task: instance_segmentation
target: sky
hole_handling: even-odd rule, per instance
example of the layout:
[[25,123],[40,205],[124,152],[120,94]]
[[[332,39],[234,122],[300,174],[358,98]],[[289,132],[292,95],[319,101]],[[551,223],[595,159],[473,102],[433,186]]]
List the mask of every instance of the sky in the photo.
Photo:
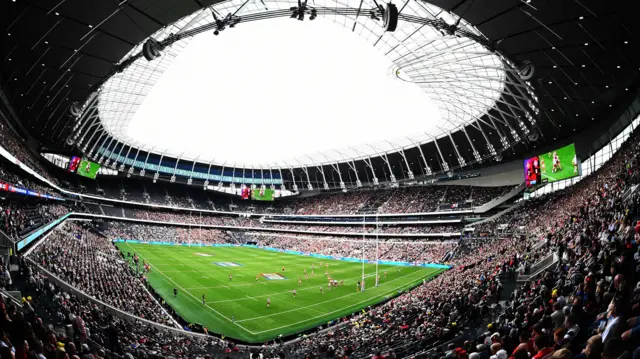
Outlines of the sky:
[[433,132],[440,120],[437,107],[417,85],[397,78],[391,61],[369,43],[348,29],[321,18],[303,22],[287,18],[248,22],[224,31],[218,36],[208,33],[197,35],[165,72],[135,114],[126,132],[133,141],[156,146],[156,151],[166,150],[177,155],[184,152],[186,157],[215,158],[217,162],[258,167],[333,149],[342,149]]

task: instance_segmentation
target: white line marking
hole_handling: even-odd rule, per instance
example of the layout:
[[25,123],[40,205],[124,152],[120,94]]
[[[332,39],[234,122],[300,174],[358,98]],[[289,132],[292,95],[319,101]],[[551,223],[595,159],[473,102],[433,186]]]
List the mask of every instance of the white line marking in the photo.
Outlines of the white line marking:
[[[395,288],[376,296],[367,298],[367,299],[357,303],[351,304],[330,312],[322,312],[321,315],[305,319],[294,323],[290,323],[286,325],[257,332],[252,331],[239,324],[239,322],[254,320],[281,314],[288,312],[306,309],[323,303],[316,303],[312,305],[298,308],[288,311],[275,313],[273,314],[235,321],[233,321],[213,308],[208,304],[205,305],[211,310],[228,321],[236,325],[250,334],[255,335],[269,332],[289,327],[335,313],[345,309],[354,307],[368,301],[376,301],[380,298],[385,296],[399,289]],[[188,294],[199,303],[202,302],[187,290],[180,286],[174,281],[163,273],[163,272],[156,269],[158,272]],[[411,272],[400,277],[393,279],[391,281],[381,284],[383,285],[411,274],[414,274],[418,272]],[[361,292],[357,292],[329,300],[332,301],[346,297]],[[443,272],[438,269],[433,268],[437,272]],[[244,299],[235,299],[239,301]],[[151,263],[148,264],[153,267]],[[319,311],[312,309],[317,312]],[[140,257],[144,259],[141,255]]]
[[[255,333],[251,331],[227,317],[215,309],[210,306],[209,304],[205,304],[206,308],[207,307],[221,317],[232,323],[236,325],[242,329],[255,336]],[[156,271],[162,275],[175,285],[195,300],[196,302],[201,303],[201,301],[192,294],[170,278],[156,268]],[[154,267],[154,265],[144,258],[142,255],[138,254],[140,258],[144,260],[148,263],[150,267]],[[130,244],[128,242],[127,245],[131,248]]]
[[[335,298],[330,299],[322,302],[318,302],[304,307],[300,307],[288,310],[262,316],[252,318],[244,319],[235,322],[242,322],[269,317],[282,314],[296,311],[320,305],[337,300],[356,295],[363,292],[352,292],[352,293],[342,296]],[[379,286],[381,287],[394,281],[400,279],[409,275],[419,273],[417,272],[411,272],[404,275],[391,280]],[[369,301],[380,296],[376,296],[374,297],[370,297],[364,301]],[[395,289],[389,290],[392,292],[397,290],[397,288],[393,288]],[[286,293],[291,293],[291,291],[287,291]],[[344,309],[342,308],[337,311]],[[325,314],[330,314],[329,312]],[[385,292],[385,294],[389,292]],[[261,296],[255,297],[257,298]],[[349,307],[353,305],[347,306]]]
[[201,290],[214,289],[224,287],[230,288],[241,287],[251,286],[259,284],[265,285],[263,284],[269,284],[266,282],[259,282],[257,283],[250,283],[242,284],[227,286],[224,285],[216,286],[199,287],[195,287],[185,288],[187,290]]
[[[323,317],[343,310],[347,308],[351,308],[359,305],[365,302],[373,300],[377,300],[379,298],[389,294],[397,290],[396,288],[383,293],[381,295],[369,298],[360,302],[348,305],[336,310],[329,312],[324,312],[320,315],[302,320],[294,323],[289,323],[286,325],[274,328],[271,328],[267,330],[255,332],[254,335],[273,331],[289,327]],[[263,316],[261,317],[257,317],[252,319],[259,319],[265,317]],[[303,309],[307,307],[302,307],[298,309]],[[281,312],[278,314],[285,313],[286,312]],[[340,297],[339,299],[344,297]]]
[[255,301],[259,301],[258,300],[254,298],[247,295],[245,295],[246,297],[251,299]]
[[[253,298],[262,298],[272,296],[276,296],[280,295],[291,294],[291,290],[286,290],[288,291],[270,293],[265,295],[256,296]],[[210,302],[213,303],[219,303],[232,302],[239,301],[247,299],[242,298],[236,298],[234,299],[222,300]],[[298,291],[311,290],[317,290],[320,288],[317,286],[313,286],[298,289]],[[360,280],[360,276],[347,278],[347,280]],[[366,278],[374,277],[376,275],[368,275],[364,277]],[[407,273],[407,275],[418,272]],[[325,283],[320,285],[324,287]],[[403,278],[399,277],[395,279]],[[267,284],[266,282],[262,284]],[[354,281],[351,285],[355,283]],[[388,281],[390,282],[394,280]],[[389,282],[385,282],[384,284]],[[298,288],[300,287],[296,287],[296,289]]]

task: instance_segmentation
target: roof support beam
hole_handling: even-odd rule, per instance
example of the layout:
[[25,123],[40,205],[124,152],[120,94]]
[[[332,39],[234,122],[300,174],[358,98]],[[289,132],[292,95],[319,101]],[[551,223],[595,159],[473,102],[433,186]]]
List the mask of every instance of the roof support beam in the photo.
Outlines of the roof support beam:
[[141,147],[138,146],[138,148],[136,154],[133,159],[132,163],[128,170],[127,177],[130,177],[134,172],[134,167],[138,159],[138,157]]
[[437,154],[439,155],[441,161],[441,165],[443,172],[448,172],[450,169],[449,165],[446,161],[445,158],[442,153],[436,138],[433,138],[432,136],[432,138],[437,150]]
[[170,179],[170,182],[173,183],[175,182],[176,178],[175,174],[176,174],[178,164],[181,158],[184,154],[184,152],[177,158],[176,163],[174,169],[174,170]]
[[422,148],[420,144],[413,141],[414,140],[409,139],[418,149],[420,153],[420,158],[421,156],[424,166],[424,171],[425,175],[430,176],[433,174],[431,169],[427,162],[426,158],[424,155]]
[[156,183],[156,182],[159,178],[159,172],[160,168],[162,165],[162,161],[167,151],[166,149],[161,155],[158,164],[156,171],[154,174],[153,178],[153,182]]
[[452,134],[450,130],[448,133],[448,136],[456,153],[457,157],[457,160],[460,166],[461,167],[467,166],[466,165],[466,161],[461,155],[459,151],[458,146],[454,140],[452,136]]
[[323,166],[321,164],[320,166],[316,165],[315,167],[320,170],[323,180],[323,188],[326,190],[330,189],[329,188],[328,184],[326,180],[326,176],[325,175]]
[[146,158],[143,167],[139,173],[140,176],[145,176],[148,160],[151,153],[155,147],[155,146],[148,150],[147,153]]
[[[386,153],[382,152],[378,152],[378,154],[383,160],[386,163],[390,173],[390,178],[392,183],[397,183],[397,180],[394,174]],[[374,151],[378,151],[377,149],[370,145],[368,146],[374,150]]]
[[209,184],[209,179],[212,165],[213,161],[213,159],[209,164],[208,168],[207,175],[203,184],[203,185],[206,190]]
[[412,180],[416,177],[412,171],[406,156],[403,148],[398,149],[392,144],[388,141],[386,141],[395,151],[399,152],[403,159],[407,168],[407,175],[411,181]]
[[193,181],[192,178],[194,172],[195,166],[196,163],[199,158],[199,154],[193,161],[192,165],[192,169],[189,175],[189,177],[187,181],[187,185],[191,185]]

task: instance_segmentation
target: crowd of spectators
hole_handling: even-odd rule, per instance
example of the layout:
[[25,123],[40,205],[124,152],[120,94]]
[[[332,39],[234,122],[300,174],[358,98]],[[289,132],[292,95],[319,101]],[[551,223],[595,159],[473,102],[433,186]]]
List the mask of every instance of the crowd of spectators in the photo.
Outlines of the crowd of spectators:
[[[602,359],[637,358],[640,354],[640,287],[638,283],[640,268],[640,193],[635,189],[640,182],[640,132],[636,131],[611,159],[596,172],[564,190],[526,203],[486,226],[488,232],[494,232],[497,223],[526,227],[523,236],[496,236],[462,239],[458,244],[440,243],[443,251],[455,251],[452,269],[384,303],[341,319],[339,325],[326,332],[276,349],[287,351],[290,357],[315,357],[384,358],[410,355],[429,347],[434,341],[450,338],[454,339],[449,352],[438,350],[416,356],[423,357],[457,359],[568,359],[573,358]],[[78,228],[65,232],[56,232],[33,253],[39,263],[79,289],[131,313],[161,322],[167,321],[161,309],[145,291],[133,272],[105,237]],[[69,296],[58,294],[55,300],[76,314],[70,320],[80,333],[90,333],[102,347],[139,354],[137,345],[147,350],[146,342],[139,343],[145,329],[131,328],[124,335],[112,327],[126,324],[114,318],[94,318],[107,314],[92,311],[89,304],[76,305]],[[51,334],[36,319],[26,324],[26,316],[14,309],[12,313],[6,311],[0,320],[10,328],[10,340],[3,336],[3,359],[13,348],[20,359],[25,359],[33,346],[33,357],[45,352],[35,339],[36,335]],[[375,253],[375,244],[355,241],[313,240],[281,236],[265,237],[259,240],[265,245],[316,253],[358,257],[364,244],[365,253]],[[544,272],[543,276],[533,278],[507,296],[503,296],[503,281],[515,279],[516,274],[552,251],[557,253],[558,263]],[[421,248],[427,258],[446,253],[420,242],[401,244],[389,239],[377,245],[385,258],[420,258]],[[461,342],[458,336],[465,325],[477,325],[501,308],[491,305],[506,297],[503,312],[487,327],[488,332],[476,338],[466,337]],[[161,347],[162,354],[190,356],[209,351],[216,345],[205,341],[191,352],[193,343],[183,336],[183,347]],[[31,272],[26,275],[43,293],[52,286]],[[71,346],[72,353],[93,353],[90,347],[81,351]],[[449,198],[466,198],[462,190]],[[27,300],[25,312],[33,312]],[[152,333],[149,341],[158,344]],[[339,208],[355,208],[350,203]],[[176,233],[164,233],[178,239]],[[78,315],[91,321],[78,320]],[[48,354],[57,349],[48,347]],[[154,231],[142,227],[139,231]],[[358,203],[370,200],[359,198]]]
[[77,225],[69,223],[65,223],[63,228],[58,228],[51,233],[45,242],[36,248],[31,255],[34,260],[49,271],[72,286],[104,302],[131,314],[163,324],[172,324],[171,320],[160,308],[158,302],[153,299],[135,273],[110,240]]
[[482,317],[489,309],[489,305],[498,298],[502,286],[500,278],[508,266],[514,265],[518,255],[512,253],[510,245],[504,244],[491,253],[492,261],[485,258],[474,263],[465,263],[443,273],[434,279],[379,306],[346,319],[346,325],[319,337],[299,343],[297,353],[314,353],[319,357],[367,357],[379,352],[389,355],[406,355],[429,343],[454,333],[468,321],[472,322]]
[[[498,358],[611,359],[640,357],[640,246],[640,194],[635,188],[640,182],[640,143],[637,131],[599,171],[561,192],[545,196],[521,206],[507,217],[507,223],[525,215],[529,222],[519,222],[530,230],[531,236],[545,242],[540,246],[534,245],[536,251],[553,248],[559,261],[537,277],[532,278],[512,292],[502,314],[487,327],[488,331],[479,337],[452,343],[449,352],[439,351],[432,355],[438,357],[474,359],[492,357]],[[458,252],[467,255],[477,248],[463,249],[462,243]],[[531,213],[532,208],[545,209]]]
[[323,225],[288,223],[269,221],[263,221],[254,216],[250,217],[222,215],[202,213],[197,212],[191,213],[168,211],[155,211],[133,210],[133,218],[170,223],[184,223],[198,225],[208,225],[237,227],[273,229],[277,230],[327,232],[336,233],[379,233],[383,235],[396,234],[424,234],[447,233],[458,233],[462,231],[462,224],[448,225],[443,225],[427,223],[423,224],[414,224],[382,225],[378,228],[374,226],[369,226],[363,227],[359,222],[354,222],[350,225]]
[[367,213],[419,213],[436,211],[443,207],[449,209],[461,207],[465,204],[472,204],[472,206],[478,206],[503,195],[512,188],[508,186],[496,187],[481,187],[444,185],[442,186],[407,187],[392,189],[365,190],[314,196],[276,204],[277,210],[284,213],[302,215],[344,214]]
[[0,358],[5,359],[47,358],[70,359],[105,359],[160,358],[170,357],[202,359],[220,358],[247,358],[247,352],[238,350],[232,343],[212,337],[195,336],[175,331],[161,330],[144,322],[125,320],[112,314],[92,301],[64,290],[51,281],[25,260],[22,259],[20,277],[27,279],[23,289],[24,298],[21,304],[15,303],[0,295]]
[[[117,239],[187,243],[220,244],[244,244],[248,242],[255,242],[259,246],[341,257],[348,257],[361,258],[364,245],[365,258],[371,260],[376,258],[376,243],[374,238],[360,239],[354,239],[327,236],[268,234],[258,232],[238,234],[234,236],[233,232],[224,232],[219,230],[195,227],[189,228],[183,228],[170,226],[133,224],[124,222],[108,222],[108,229],[105,233],[109,239]],[[457,241],[404,241],[400,239],[380,239],[378,243],[378,258],[382,260],[424,263],[441,263],[446,254],[454,251]]]
[[105,234],[111,239],[141,240],[144,241],[158,241],[182,243],[196,243],[209,244],[236,243],[232,236],[222,231],[215,229],[196,227],[184,227],[136,224],[124,222],[108,222],[108,229]]
[[37,181],[31,179],[26,176],[21,176],[16,173],[19,171],[12,170],[11,166],[0,162],[0,182],[8,183],[17,187],[25,188],[34,191],[41,193],[48,194],[56,196],[61,196],[57,191],[50,188],[41,184]]
[[[196,211],[203,209],[213,209],[237,212],[303,215],[367,214],[408,213],[419,213],[475,207],[483,204],[508,192],[512,187],[483,187],[450,185],[405,187],[385,189],[363,189],[337,193],[321,194],[315,196],[283,199],[279,199],[273,202],[246,201],[217,197],[211,192],[215,199],[214,201],[207,199],[206,192],[201,193],[198,198],[191,198],[187,192],[170,193],[160,184],[147,184],[137,189],[126,188],[122,185],[111,184],[109,191],[100,191],[99,195],[125,200],[189,209]],[[135,196],[133,191],[139,190],[142,196]]]
[[396,239],[382,240],[377,242],[373,239],[350,239],[322,236],[300,236],[278,235],[267,235],[254,233],[251,237],[258,245],[262,246],[295,251],[339,257],[362,258],[364,250],[364,259],[373,260],[378,259],[382,260],[418,263],[441,263],[446,254],[453,251],[456,245],[456,241],[404,241]]
[[32,200],[5,199],[0,202],[0,228],[11,240],[16,241],[25,235],[38,228],[60,217],[69,211],[66,207],[54,201],[49,201],[30,199]]
[[505,195],[512,190],[514,186],[500,186],[496,187],[471,187],[471,192],[470,199],[475,207],[489,202],[494,199],[499,198]]
[[462,231],[462,226],[446,225],[435,225],[431,224],[425,225],[408,225],[386,226],[381,226],[377,228],[373,226],[368,226],[364,227],[356,224],[351,226],[335,225],[299,225],[291,223],[279,223],[263,222],[258,224],[260,228],[269,228],[283,230],[309,231],[331,233],[377,233],[386,235],[391,234],[411,234],[458,233]]
[[[469,238],[461,240],[451,263],[455,267],[432,280],[381,305],[343,319],[341,324],[328,332],[301,341],[292,347],[283,347],[295,356],[336,357],[365,357],[379,352],[388,355],[412,353],[439,338],[455,336],[462,325],[476,323],[491,311],[491,304],[501,299],[502,281],[513,277],[527,261],[534,262],[549,251],[558,250],[563,262],[540,278],[526,284],[513,293],[500,320],[488,327],[492,332],[461,344],[448,353],[440,352],[431,355],[462,359],[494,356],[498,359],[508,357],[541,359],[546,357],[571,358],[582,350],[582,343],[594,333],[601,336],[590,338],[583,354],[589,358],[616,359],[627,350],[633,351],[633,341],[638,334],[636,319],[638,312],[637,267],[640,256],[636,255],[640,236],[630,220],[639,214],[640,202],[638,195],[629,195],[627,189],[638,182],[638,156],[640,149],[635,135],[608,164],[594,175],[558,195],[560,199],[539,199],[559,208],[551,214],[539,213],[544,219],[524,223],[531,228],[527,235],[520,237]],[[285,237],[267,237],[259,241],[266,245],[326,254],[356,256],[361,248],[356,241],[347,245]],[[378,246],[392,258],[398,243],[386,241]],[[418,243],[410,243],[400,253],[415,253]],[[365,253],[372,252],[372,244],[366,243]]]
[[58,182],[42,165],[39,159],[28,149],[27,145],[23,140],[19,139],[5,123],[3,118],[0,122],[0,142],[3,148],[4,148],[21,162],[50,181],[57,184]]

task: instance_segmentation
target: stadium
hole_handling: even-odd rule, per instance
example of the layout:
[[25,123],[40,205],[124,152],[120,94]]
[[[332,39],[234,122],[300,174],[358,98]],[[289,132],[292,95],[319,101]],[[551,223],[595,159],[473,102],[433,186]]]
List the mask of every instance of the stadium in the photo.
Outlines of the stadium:
[[524,0],[409,0],[396,2],[319,0],[122,0],[11,0],[0,4],[3,31],[0,47],[0,359],[53,359],[214,358],[631,359],[640,358],[640,68],[637,53],[640,30],[632,3]]

